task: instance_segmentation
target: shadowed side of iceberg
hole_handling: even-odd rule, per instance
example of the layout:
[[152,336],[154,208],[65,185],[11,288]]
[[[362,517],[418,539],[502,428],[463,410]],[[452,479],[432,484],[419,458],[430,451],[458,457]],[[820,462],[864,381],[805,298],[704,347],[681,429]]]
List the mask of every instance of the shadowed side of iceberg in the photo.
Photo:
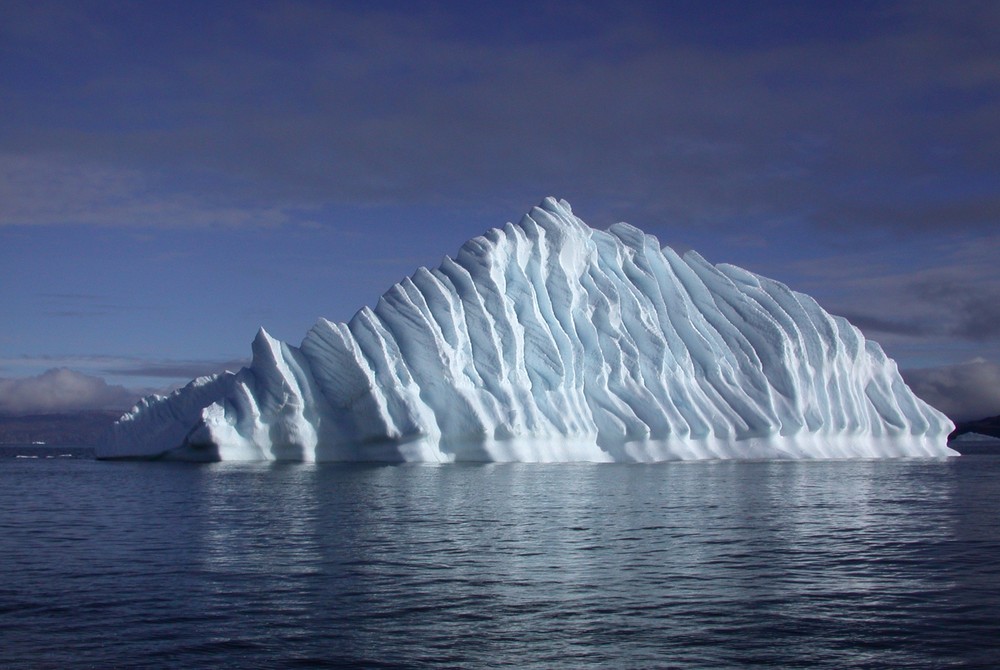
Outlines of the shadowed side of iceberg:
[[473,239],[435,269],[421,268],[385,293],[373,309],[364,308],[345,324],[319,320],[297,348],[274,339],[261,329],[254,341],[252,365],[239,372],[196,382],[165,398],[146,399],[120,421],[97,456],[208,455],[222,460],[371,461],[652,461],[701,458],[839,458],[955,455],[945,444],[952,422],[911,393],[890,359],[846,320],[826,313],[814,300],[781,284],[730,265],[713,266],[693,251],[681,256],[631,225],[617,223],[606,231],[593,230],[573,215],[568,203],[547,199],[521,220]]

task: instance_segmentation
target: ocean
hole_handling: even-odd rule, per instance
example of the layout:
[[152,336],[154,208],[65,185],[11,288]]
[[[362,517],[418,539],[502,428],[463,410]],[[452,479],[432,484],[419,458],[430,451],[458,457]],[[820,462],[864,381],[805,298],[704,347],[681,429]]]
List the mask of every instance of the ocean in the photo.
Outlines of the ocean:
[[96,462],[85,449],[32,446],[0,448],[0,667],[7,668],[830,668],[1000,668],[1000,444],[948,460],[890,460],[620,464],[349,465],[132,462]]

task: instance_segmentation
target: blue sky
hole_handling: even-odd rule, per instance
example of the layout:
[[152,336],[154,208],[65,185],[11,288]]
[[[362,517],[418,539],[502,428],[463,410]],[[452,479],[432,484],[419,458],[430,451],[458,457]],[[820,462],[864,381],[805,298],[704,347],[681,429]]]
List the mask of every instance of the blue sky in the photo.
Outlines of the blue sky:
[[519,217],[548,194],[567,199],[593,227],[627,220],[679,250],[696,249],[710,260],[741,265],[815,296],[828,310],[847,316],[895,357],[916,391],[955,417],[1000,414],[1000,60],[1000,5],[994,2],[653,2],[647,3],[503,2],[486,9],[464,2],[7,2],[0,11],[0,411],[17,412],[127,405],[141,392],[169,389],[199,374],[243,365],[258,326],[296,345],[319,316],[342,321],[420,265],[434,266],[469,238]]

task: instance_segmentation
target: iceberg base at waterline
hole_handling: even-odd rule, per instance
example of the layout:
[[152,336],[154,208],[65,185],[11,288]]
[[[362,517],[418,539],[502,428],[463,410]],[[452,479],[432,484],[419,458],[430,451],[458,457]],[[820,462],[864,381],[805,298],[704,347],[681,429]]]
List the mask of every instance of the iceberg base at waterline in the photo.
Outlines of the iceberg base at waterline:
[[253,363],[238,372],[197,379],[168,396],[149,396],[120,419],[95,454],[100,458],[171,458],[194,460],[379,461],[386,462],[519,461],[655,462],[668,460],[935,457],[958,455],[946,443],[953,423],[913,394],[883,350],[843,318],[826,313],[813,299],[782,284],[731,265],[712,265],[693,251],[681,256],[633,226],[621,223],[599,232],[575,217],[568,203],[548,198],[519,221],[473,239],[434,269],[421,268],[385,293],[374,308],[363,307],[347,324],[320,319],[297,347],[275,339],[261,329],[253,343]]
[[170,460],[197,462],[248,461],[391,463],[567,463],[652,463],[678,461],[741,460],[747,461],[784,460],[918,458],[940,458],[960,455],[950,448],[942,449],[939,440],[918,436],[848,438],[844,436],[823,437],[808,435],[800,437],[771,437],[724,440],[714,438],[639,440],[602,448],[591,442],[562,438],[545,440],[525,438],[439,445],[425,438],[416,438],[409,441],[342,445],[330,448],[319,445],[313,449],[303,447],[287,448],[270,453],[241,445],[185,442],[181,447],[153,454],[138,455],[137,449],[127,456],[103,456],[103,458]]

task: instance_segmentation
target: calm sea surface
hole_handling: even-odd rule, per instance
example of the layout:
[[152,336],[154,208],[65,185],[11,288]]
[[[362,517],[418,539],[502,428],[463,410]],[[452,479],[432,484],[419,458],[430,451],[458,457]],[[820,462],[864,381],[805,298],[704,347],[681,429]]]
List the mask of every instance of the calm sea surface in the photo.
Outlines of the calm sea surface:
[[80,448],[0,447],[0,668],[126,667],[285,668],[332,667],[411,668],[723,668],[727,667],[890,668],[1000,667],[1000,457],[987,452],[948,460],[675,463],[658,465],[529,465],[389,466],[198,464],[95,461]]

